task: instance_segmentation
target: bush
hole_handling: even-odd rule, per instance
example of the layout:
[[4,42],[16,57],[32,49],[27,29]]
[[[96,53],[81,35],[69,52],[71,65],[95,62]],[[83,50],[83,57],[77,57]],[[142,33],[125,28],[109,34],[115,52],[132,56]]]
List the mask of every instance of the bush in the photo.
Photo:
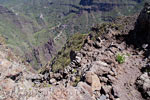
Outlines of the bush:
[[125,56],[120,54],[119,53],[116,57],[116,60],[119,62],[117,63],[123,64],[125,61]]

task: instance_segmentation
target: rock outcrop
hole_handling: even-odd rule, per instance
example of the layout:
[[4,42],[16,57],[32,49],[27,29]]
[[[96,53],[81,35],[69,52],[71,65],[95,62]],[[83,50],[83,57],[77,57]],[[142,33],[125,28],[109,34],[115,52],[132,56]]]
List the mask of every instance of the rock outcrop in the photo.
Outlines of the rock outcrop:
[[150,54],[149,52],[150,48],[149,50],[150,45],[149,47],[150,43],[150,4],[148,3],[146,3],[144,7],[137,20],[137,23],[135,25],[135,34],[134,32],[135,36],[135,39],[137,39],[137,41],[141,47],[141,48],[145,50],[145,54],[144,54],[145,56],[148,60],[147,64],[144,66],[143,67],[141,70],[143,74],[138,78],[136,83],[139,90],[142,94],[144,98],[149,99],[150,99],[150,79],[149,70],[150,72],[149,68],[150,70],[149,62],[150,58],[149,60],[150,56],[149,58]]
[[143,96],[144,97],[148,99],[149,97],[150,99],[150,77],[149,72],[146,72],[142,74],[138,79],[136,83],[137,83],[137,88],[138,86],[139,92],[140,90]]
[[145,5],[139,16],[135,25],[135,35],[136,41],[140,42],[138,43],[144,43],[142,44],[146,43],[144,44],[148,43],[149,45],[150,41],[150,4],[149,3],[145,3]]

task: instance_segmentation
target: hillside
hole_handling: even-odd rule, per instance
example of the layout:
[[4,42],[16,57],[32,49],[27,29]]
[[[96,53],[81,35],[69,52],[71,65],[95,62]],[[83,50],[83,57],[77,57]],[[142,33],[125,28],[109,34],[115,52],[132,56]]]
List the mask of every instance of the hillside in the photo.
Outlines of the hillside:
[[[67,42],[63,48],[54,59],[53,64],[48,63],[43,70],[38,73],[27,63],[23,63],[18,56],[15,55],[6,45],[4,37],[0,36],[0,99],[5,100],[149,100],[150,96],[149,92],[150,88],[149,61],[150,61],[149,48],[150,40],[149,42],[150,34],[150,4],[146,2],[143,9],[140,13],[133,16],[126,16],[118,18],[110,23],[106,23],[92,27],[89,34],[75,34],[67,40]],[[58,69],[53,69],[53,65],[59,65]]]
[[[88,99],[91,100],[149,100],[150,95],[149,94],[149,88],[150,84],[149,77],[149,34],[149,14],[150,8],[149,10],[150,5],[145,3],[145,6],[141,13],[133,16],[123,17],[119,18],[112,22],[99,25],[92,28],[90,34],[83,39],[84,43],[79,43],[79,45],[82,45],[80,49],[73,49],[74,45],[71,46],[71,51],[68,45],[73,42],[68,41],[64,48],[53,61],[52,64],[47,65],[45,70],[40,72],[47,77],[47,81],[53,85],[57,85],[64,84],[66,87],[71,85],[76,87],[81,83],[79,82],[84,82],[88,84],[91,88],[93,93],[92,96],[95,99]],[[64,67],[63,64],[70,59],[71,63]],[[68,56],[63,56],[69,50],[71,52],[67,53],[69,58],[65,58]],[[81,34],[75,34],[76,37]],[[60,69],[52,69],[58,67]],[[63,59],[68,59],[64,62]],[[74,41],[76,40],[74,37]],[[85,100],[87,99],[82,99]]]
[[6,38],[8,46],[11,47],[14,52],[22,57],[24,61],[28,61],[35,69],[39,69],[40,67],[45,65],[48,61],[52,59],[54,55],[58,52],[65,43],[68,37],[73,34],[78,32],[81,33],[86,33],[89,31],[90,27],[103,22],[108,22],[113,21],[116,17],[126,15],[131,15],[140,11],[141,8],[145,1],[149,0],[119,0],[115,1],[109,0],[57,0],[6,0],[0,0],[0,33]]

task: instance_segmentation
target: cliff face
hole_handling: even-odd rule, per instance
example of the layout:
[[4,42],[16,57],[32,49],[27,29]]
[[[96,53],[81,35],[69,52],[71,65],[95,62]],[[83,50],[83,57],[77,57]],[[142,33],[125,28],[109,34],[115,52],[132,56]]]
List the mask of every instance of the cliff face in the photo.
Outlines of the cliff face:
[[37,70],[47,64],[47,62],[51,60],[51,58],[55,55],[57,51],[55,47],[54,41],[51,39],[49,39],[48,42],[42,45],[37,47],[33,47],[33,48],[32,52],[27,53],[25,54],[26,60],[26,61],[32,65],[34,69],[35,68]]

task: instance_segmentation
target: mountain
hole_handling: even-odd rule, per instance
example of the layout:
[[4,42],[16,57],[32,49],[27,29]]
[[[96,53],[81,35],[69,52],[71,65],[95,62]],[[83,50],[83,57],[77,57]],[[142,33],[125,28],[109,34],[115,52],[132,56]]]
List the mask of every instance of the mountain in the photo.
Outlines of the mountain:
[[82,33],[86,33],[89,31],[90,27],[103,22],[108,22],[112,21],[117,17],[125,15],[131,15],[140,11],[141,8],[145,1],[149,0],[118,0],[114,1],[110,0],[58,0],[6,0],[0,0],[0,33],[6,38],[8,46],[15,52],[25,60],[23,61],[27,61],[36,69],[38,69],[52,59],[55,54],[62,48],[66,41],[68,37],[73,34],[78,32]]
[[[91,88],[91,90],[85,85],[81,94],[84,93],[88,96],[88,92],[93,93],[92,96],[94,98],[89,98],[89,100],[146,100],[150,100],[149,88],[150,90],[150,74],[149,76],[150,68],[149,62],[150,60],[150,52],[149,54],[150,46],[149,36],[150,34],[150,4],[146,3],[143,9],[140,14],[137,14],[133,16],[126,16],[118,18],[114,21],[110,23],[106,23],[93,27],[88,35],[84,36],[81,34],[74,34],[72,38],[67,41],[65,47],[58,54],[51,64],[47,65],[45,70],[40,72],[45,76],[47,76],[47,80],[50,84],[57,85],[63,84],[67,87],[71,85],[77,88],[83,82],[87,83]],[[82,41],[76,44],[77,40],[81,40],[77,37],[82,37]],[[70,59],[70,63],[64,67],[64,64]],[[67,54],[70,56],[63,56]],[[74,44],[71,47],[70,44]],[[78,100],[75,97],[74,100]],[[89,89],[85,92],[84,90]],[[87,100],[87,98],[82,99]],[[69,98],[66,99],[72,100]]]
[[[67,41],[63,49],[59,52],[54,60],[53,64],[58,63],[56,64],[62,65],[63,68],[53,69],[51,65],[48,62],[44,69],[39,73],[31,67],[28,63],[22,62],[20,57],[15,55],[12,51],[7,45],[7,40],[4,36],[0,36],[0,99],[3,100],[149,100],[150,98],[149,89],[150,91],[150,78],[149,71],[150,52],[149,54],[150,46],[150,40],[149,42],[150,34],[150,3],[145,3],[144,7],[140,14],[136,14],[132,16],[126,16],[120,17],[113,21],[109,23],[104,23],[91,28],[90,34],[82,34],[80,33],[72,35]],[[68,65],[68,58],[70,62]],[[59,61],[60,57],[62,62]],[[66,60],[67,64],[64,63]]]

